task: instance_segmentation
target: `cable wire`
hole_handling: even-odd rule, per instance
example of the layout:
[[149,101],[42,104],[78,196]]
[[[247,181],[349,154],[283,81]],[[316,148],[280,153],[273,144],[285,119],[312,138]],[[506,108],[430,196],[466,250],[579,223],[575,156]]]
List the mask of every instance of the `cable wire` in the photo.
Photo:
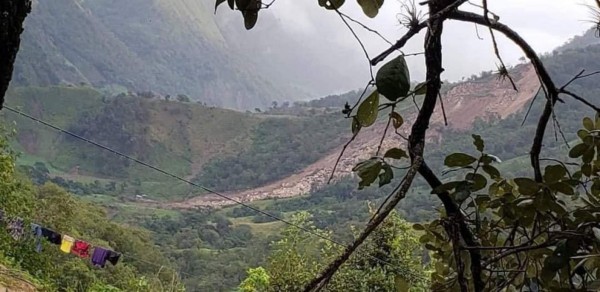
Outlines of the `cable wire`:
[[[62,133],[90,144],[129,160],[149,168],[162,174],[170,177],[198,188],[227,200],[231,201],[237,204],[290,226],[292,226],[307,233],[342,247],[346,247],[347,245],[326,236],[316,233],[309,229],[259,209],[234,198],[227,196],[172,173],[128,155],[72,132],[32,116],[19,110],[13,108],[9,106],[4,105],[3,108],[18,115],[29,119],[53,129]],[[371,255],[366,255],[382,263],[391,264],[390,262]]]

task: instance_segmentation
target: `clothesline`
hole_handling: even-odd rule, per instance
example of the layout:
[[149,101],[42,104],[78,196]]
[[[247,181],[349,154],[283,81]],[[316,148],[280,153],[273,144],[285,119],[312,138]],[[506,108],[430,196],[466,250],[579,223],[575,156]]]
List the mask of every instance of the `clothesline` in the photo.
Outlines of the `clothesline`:
[[[38,253],[42,251],[42,246],[41,239],[44,238],[52,244],[59,245],[62,252],[76,255],[83,259],[90,258],[93,266],[104,268],[108,260],[113,266],[117,264],[122,254],[107,248],[93,245],[85,241],[77,239],[65,234],[61,234],[55,231],[32,222],[30,225],[35,241],[35,249]],[[24,220],[19,217],[8,218],[4,216],[4,211],[0,209],[0,221],[8,223],[7,228],[11,237],[15,240],[19,240],[25,235],[25,227]],[[94,250],[90,255],[92,249]]]
[[[0,222],[4,223],[8,223],[7,229],[9,229],[9,233],[15,240],[19,240],[23,236],[24,232],[24,220],[19,217],[13,217],[13,220],[8,221],[4,211],[0,208]],[[176,270],[176,269],[171,267],[151,262],[132,256],[123,253],[105,249],[114,253],[118,255],[111,258],[115,261],[114,262],[107,258],[107,259],[111,264],[116,265],[121,258],[127,258],[148,264],[157,267],[161,269],[166,268],[171,270],[177,274],[183,274],[188,276],[192,276],[191,274]],[[60,233],[57,232],[34,223],[32,223],[32,231],[35,231],[34,226],[36,225],[41,227],[42,231],[42,236],[51,243],[58,245],[62,247],[62,241],[63,239]],[[37,234],[33,233],[36,237],[36,251],[41,252],[41,241],[37,240]],[[55,237],[43,235],[46,230],[46,234],[50,234]],[[17,229],[10,229],[12,223],[13,227],[17,227]],[[16,231],[19,229],[22,231],[20,232]],[[66,251],[60,249],[64,252]]]

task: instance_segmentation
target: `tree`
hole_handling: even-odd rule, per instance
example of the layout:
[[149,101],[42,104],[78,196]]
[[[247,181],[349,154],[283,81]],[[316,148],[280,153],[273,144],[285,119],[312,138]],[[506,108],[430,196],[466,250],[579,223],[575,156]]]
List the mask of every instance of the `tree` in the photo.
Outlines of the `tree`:
[[180,102],[190,102],[190,98],[187,95],[183,94],[178,94],[177,96],[177,100]]
[[[444,206],[439,220],[415,227],[427,232],[421,239],[439,260],[433,279],[433,287],[445,290],[482,291],[490,288],[534,291],[560,287],[571,289],[584,289],[600,275],[594,259],[599,252],[600,222],[594,211],[600,209],[600,190],[599,167],[595,166],[600,138],[595,130],[600,124],[600,117],[584,119],[584,129],[577,133],[582,141],[569,152],[570,157],[579,159],[576,169],[572,169],[558,159],[540,160],[546,128],[550,120],[557,125],[554,111],[562,97],[570,97],[599,113],[599,107],[568,89],[572,83],[595,74],[584,74],[583,70],[562,86],[557,85],[538,55],[522,37],[508,26],[500,22],[500,17],[488,10],[488,0],[482,0],[480,13],[468,12],[460,9],[467,0],[429,0],[419,4],[427,7],[427,13],[421,13],[414,2],[405,5],[400,21],[408,30],[398,41],[369,61],[371,68],[387,59],[425,28],[424,56],[426,67],[425,81],[411,89],[409,71],[402,54],[384,64],[368,82],[364,92],[369,94],[365,99],[362,94],[357,105],[344,111],[352,121],[352,142],[362,129],[374,125],[381,110],[390,110],[385,133],[391,124],[397,129],[402,126],[404,120],[395,109],[399,102],[418,95],[424,95],[418,114],[413,122],[406,147],[400,146],[380,153],[381,144],[373,158],[358,164],[354,170],[361,179],[358,188],[364,188],[379,180],[379,186],[390,184],[394,175],[388,160],[408,160],[407,170],[399,185],[389,196],[373,218],[352,244],[316,277],[304,287],[305,291],[319,290],[330,285],[354,252],[368,239],[408,192],[417,174],[424,178]],[[478,136],[473,137],[478,154],[474,156],[463,153],[456,153],[446,157],[445,164],[454,171],[466,171],[462,179],[444,183],[430,167],[424,154],[425,138],[440,94],[442,66],[442,39],[444,24],[451,21],[467,22],[486,27],[489,31],[498,65],[497,75],[517,88],[499,52],[495,34],[502,34],[520,48],[534,67],[542,86],[546,101],[531,144],[530,159],[533,176],[506,179],[493,167],[491,155],[485,152],[483,140]],[[237,8],[242,14],[247,30],[255,26],[259,11],[273,4],[263,5],[259,0],[229,2],[231,9]],[[352,31],[348,21],[352,19],[338,11],[346,1],[318,1],[320,6],[336,13]],[[362,1],[357,1],[368,17],[376,17],[384,1]],[[600,28],[600,2],[596,1],[594,24]],[[369,55],[360,39],[353,33],[368,59]],[[573,198],[574,202],[566,205],[565,196]],[[381,95],[388,100],[379,105]],[[488,184],[492,180],[487,193],[483,191]],[[376,90],[368,91],[369,86],[376,86]],[[217,0],[216,7],[225,1]],[[429,15],[424,21],[422,15]]]
[[[414,291],[425,291],[428,285],[428,272],[424,269],[421,260],[423,253],[416,234],[408,224],[394,212],[365,244],[359,254],[355,254],[348,264],[343,266],[327,288],[328,291],[392,291],[398,286],[412,285]],[[341,247],[323,239],[317,240],[312,236],[291,225],[282,232],[283,238],[272,243],[273,251],[269,257],[266,266],[250,269],[246,278],[240,285],[240,291],[302,291],[304,285],[314,277],[327,261],[332,259],[341,251]],[[330,232],[326,232],[315,227],[311,219],[311,215],[306,212],[299,212],[292,217],[292,222],[298,226],[309,229],[321,236],[331,236]],[[374,260],[374,256],[385,259],[385,263]]]
[[0,90],[0,109],[2,108],[4,101],[4,97],[12,76],[14,63],[20,44],[20,36],[23,31],[23,22],[31,10],[31,0],[3,0],[0,4]]

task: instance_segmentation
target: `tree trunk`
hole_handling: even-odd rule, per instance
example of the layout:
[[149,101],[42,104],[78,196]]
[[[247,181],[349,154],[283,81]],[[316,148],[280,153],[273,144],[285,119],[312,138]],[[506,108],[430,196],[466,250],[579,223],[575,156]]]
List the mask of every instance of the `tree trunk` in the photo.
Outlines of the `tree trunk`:
[[23,23],[27,15],[31,10],[31,0],[0,0],[0,110],[4,103],[4,97],[11,79],[14,67],[14,63],[20,44],[20,36],[23,31]]

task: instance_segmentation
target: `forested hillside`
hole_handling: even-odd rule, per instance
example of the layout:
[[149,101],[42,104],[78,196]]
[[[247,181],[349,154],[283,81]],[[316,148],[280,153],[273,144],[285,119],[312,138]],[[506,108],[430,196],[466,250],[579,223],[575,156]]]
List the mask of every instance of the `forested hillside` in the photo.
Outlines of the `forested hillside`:
[[[169,261],[153,243],[150,232],[138,227],[121,225],[110,221],[102,207],[85,202],[53,184],[35,185],[14,168],[15,160],[14,152],[9,149],[5,130],[0,139],[0,191],[2,195],[0,202],[2,216],[0,238],[0,262],[2,273],[2,284],[10,286],[10,279],[24,279],[31,284],[29,288],[44,291],[178,291],[183,288],[178,275]],[[41,240],[40,252],[36,252],[37,239],[33,235],[30,223],[35,223],[54,231],[80,239],[97,246],[105,247],[119,252],[121,256],[116,265],[109,264],[103,268],[91,266],[89,257],[83,258],[65,253],[45,239]],[[20,233],[14,226],[17,219],[23,220]]]
[[[189,291],[229,291],[245,280],[248,267],[265,267],[265,273],[274,277],[283,258],[305,253],[288,247],[280,239],[290,238],[290,230],[272,218],[240,206],[212,209],[172,210],[155,201],[171,201],[202,194],[201,190],[160,175],[146,168],[11,113],[3,113],[4,124],[16,123],[15,149],[23,154],[19,157],[20,170],[32,179],[27,196],[36,200],[15,207],[13,214],[62,226],[68,231],[130,253],[140,251],[158,258],[135,257],[169,266],[172,261]],[[93,140],[216,190],[234,191],[257,187],[293,175],[343,145],[349,137],[351,124],[341,113],[344,103],[355,101],[356,92],[298,104],[272,104],[270,109],[243,113],[190,102],[186,95],[160,96],[147,91],[113,94],[87,85],[42,87],[13,87],[8,95],[6,104],[86,138]],[[315,232],[330,232],[333,239],[346,243],[355,235],[351,226],[363,226],[369,219],[372,206],[380,202],[393,186],[356,190],[357,178],[348,176],[320,189],[312,189],[303,196],[254,202],[252,206],[277,216],[314,226]],[[473,152],[471,133],[480,134],[486,141],[487,152],[502,158],[497,168],[509,178],[528,173],[528,148],[543,99],[541,95],[534,100],[529,116],[521,126],[529,105],[516,109],[503,119],[488,116],[460,129],[438,126],[439,140],[428,145],[428,161],[435,170],[444,170],[443,158],[454,151]],[[543,61],[559,83],[564,83],[583,68],[592,71],[600,69],[600,46],[588,41],[577,39],[585,44],[544,56]],[[581,104],[565,96],[566,103],[557,105],[556,114],[560,123],[548,132],[546,158],[564,154],[567,150],[561,131],[568,143],[575,139],[581,120],[571,118],[592,114]],[[397,209],[400,217],[412,223],[431,219],[439,206],[422,182],[418,182]],[[88,285],[95,283],[106,284],[128,289],[121,279],[114,283],[107,275],[73,264],[65,265],[65,275],[82,268]],[[571,88],[596,103],[600,102],[596,78],[577,81]],[[65,201],[73,213],[68,219],[51,217],[55,209],[42,210],[45,193],[53,200]],[[153,267],[132,261],[127,266],[133,278],[145,276],[150,281],[158,281]],[[336,248],[316,244],[308,246],[311,255],[324,253],[323,257],[314,257],[314,261],[328,259]],[[57,285],[54,281],[67,281],[44,268],[39,280],[46,285]],[[483,88],[498,77],[487,72],[472,81]],[[403,115],[408,118],[414,110],[412,100],[402,104]],[[49,182],[59,185],[80,196],[76,200]],[[305,210],[313,215],[300,220],[294,214]],[[32,272],[37,266],[25,264],[16,267]],[[173,275],[166,269],[157,277],[164,280]],[[106,213],[96,210],[92,203],[107,207]],[[123,227],[105,218],[139,227]],[[460,84],[445,84],[447,91]],[[349,270],[350,275],[362,275],[359,271]],[[311,238],[297,238],[301,242],[311,242]],[[442,178],[449,180],[454,176],[450,172]],[[113,230],[126,237],[113,237]],[[140,243],[135,246],[124,246],[126,242]],[[316,271],[306,271],[305,278],[311,275]],[[408,234],[410,240],[416,240],[415,234]],[[382,118],[378,127],[386,126]],[[486,92],[480,92],[481,98],[486,98]]]

